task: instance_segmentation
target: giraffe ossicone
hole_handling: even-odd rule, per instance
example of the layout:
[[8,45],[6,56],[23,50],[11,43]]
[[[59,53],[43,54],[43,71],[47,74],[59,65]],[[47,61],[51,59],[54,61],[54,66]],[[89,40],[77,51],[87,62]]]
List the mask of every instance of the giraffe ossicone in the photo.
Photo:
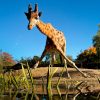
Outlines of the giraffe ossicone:
[[[69,59],[66,57],[66,40],[64,35],[63,32],[60,31],[56,29],[49,23],[44,23],[39,19],[41,15],[41,12],[38,11],[38,6],[39,5],[35,4],[35,8],[32,12],[32,6],[29,5],[28,9],[28,13],[25,13],[25,15],[26,15],[29,22],[28,27],[29,31],[30,30],[35,26],[40,30],[40,32],[47,36],[46,44],[43,52],[39,60],[34,66],[36,68],[37,68],[39,64],[44,57],[48,52],[50,52],[52,57],[52,65],[54,62],[55,58],[55,54],[56,52],[60,54],[61,55],[63,60],[64,60],[64,63],[66,67],[66,71],[67,69],[67,63],[73,67],[77,70],[84,76],[86,77],[86,76],[83,72],[78,69],[74,62],[73,62]],[[67,73],[68,75],[68,72]]]

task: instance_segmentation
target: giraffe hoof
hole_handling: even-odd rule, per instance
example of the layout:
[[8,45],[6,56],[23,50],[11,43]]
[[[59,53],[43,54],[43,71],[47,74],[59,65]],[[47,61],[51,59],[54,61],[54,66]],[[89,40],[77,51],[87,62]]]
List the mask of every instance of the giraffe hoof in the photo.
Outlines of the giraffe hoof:
[[88,75],[84,73],[83,76],[83,77],[88,78],[90,77]]
[[71,77],[72,76],[68,75],[68,79],[71,79]]

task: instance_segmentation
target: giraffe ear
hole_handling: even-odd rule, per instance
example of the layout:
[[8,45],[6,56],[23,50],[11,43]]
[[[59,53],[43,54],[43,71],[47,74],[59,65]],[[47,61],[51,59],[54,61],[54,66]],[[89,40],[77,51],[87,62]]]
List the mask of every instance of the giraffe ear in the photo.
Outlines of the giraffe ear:
[[39,17],[42,15],[42,12],[40,12],[38,13]]

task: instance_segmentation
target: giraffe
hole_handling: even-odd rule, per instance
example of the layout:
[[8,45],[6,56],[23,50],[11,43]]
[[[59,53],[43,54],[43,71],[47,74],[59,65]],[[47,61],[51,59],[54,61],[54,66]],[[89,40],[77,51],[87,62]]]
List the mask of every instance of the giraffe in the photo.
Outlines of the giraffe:
[[85,77],[87,76],[83,73],[83,72],[78,69],[74,62],[73,62],[69,59],[66,57],[66,40],[64,35],[63,32],[60,31],[56,29],[49,23],[45,23],[43,22],[39,19],[42,13],[40,12],[38,12],[38,6],[39,5],[35,4],[35,8],[36,9],[32,10],[32,6],[29,4],[28,8],[28,12],[25,12],[25,14],[29,22],[28,25],[28,29],[31,30],[32,30],[33,27],[36,26],[42,34],[46,35],[47,37],[45,48],[40,58],[34,66],[34,68],[37,68],[39,64],[44,57],[48,52],[51,53],[52,57],[52,63],[54,62],[55,58],[55,53],[59,53],[63,59],[64,61],[64,65],[65,65],[68,77],[70,77],[70,76],[67,69],[67,63],[78,71]]

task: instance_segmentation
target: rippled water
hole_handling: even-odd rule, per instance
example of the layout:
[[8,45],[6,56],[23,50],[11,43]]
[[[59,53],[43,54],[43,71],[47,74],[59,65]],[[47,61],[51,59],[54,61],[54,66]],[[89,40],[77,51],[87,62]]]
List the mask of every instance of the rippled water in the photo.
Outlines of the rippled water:
[[[15,97],[14,93],[13,95],[8,94],[10,95],[2,95],[0,96],[0,100],[49,100],[47,95],[41,94],[43,95],[37,94],[39,95],[34,94],[36,95],[26,93],[26,94],[21,93],[21,94],[18,93]],[[72,94],[73,95],[62,94],[61,97],[58,95],[54,95],[52,96],[52,100],[100,100],[100,98],[98,94],[99,93],[90,93],[86,94],[80,94],[76,97],[75,93],[74,95]]]

